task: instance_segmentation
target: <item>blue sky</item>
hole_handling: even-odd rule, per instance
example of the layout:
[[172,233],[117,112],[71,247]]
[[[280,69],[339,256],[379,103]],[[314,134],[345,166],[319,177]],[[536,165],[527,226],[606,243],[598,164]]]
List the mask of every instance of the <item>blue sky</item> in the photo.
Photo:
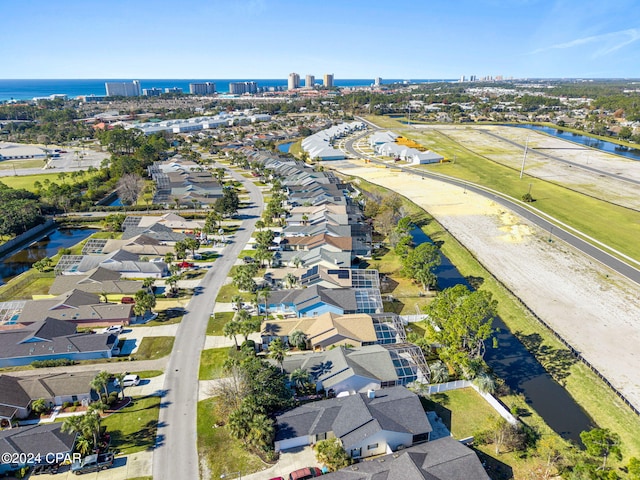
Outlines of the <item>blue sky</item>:
[[333,72],[337,78],[398,78],[402,79],[457,78],[463,75],[516,77],[581,77],[585,78],[640,77],[640,3],[636,0],[597,1],[585,0],[407,0],[400,2],[369,0],[105,0],[0,0],[0,11],[2,16],[0,78],[256,78],[285,78],[291,72],[317,75]]

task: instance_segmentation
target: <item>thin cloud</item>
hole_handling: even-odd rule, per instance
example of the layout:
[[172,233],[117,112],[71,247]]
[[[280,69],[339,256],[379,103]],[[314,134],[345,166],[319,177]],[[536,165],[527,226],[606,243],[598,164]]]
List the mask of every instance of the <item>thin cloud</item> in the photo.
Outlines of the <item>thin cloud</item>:
[[559,50],[572,48],[596,42],[603,44],[593,53],[592,58],[596,58],[610,54],[640,39],[640,30],[633,28],[609,33],[580,38],[567,42],[561,43],[547,47],[534,50],[530,54],[537,54],[552,50]]

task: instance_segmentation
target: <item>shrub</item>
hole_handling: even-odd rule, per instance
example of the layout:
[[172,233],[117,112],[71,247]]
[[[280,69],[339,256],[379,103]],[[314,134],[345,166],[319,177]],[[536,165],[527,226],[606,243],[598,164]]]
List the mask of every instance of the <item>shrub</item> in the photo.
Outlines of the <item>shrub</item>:
[[72,406],[72,402],[64,402],[62,405],[63,409],[66,409]]
[[76,364],[76,362],[72,360],[68,359],[58,359],[54,360],[40,360],[32,362],[31,365],[35,368],[42,368],[62,366],[67,366]]

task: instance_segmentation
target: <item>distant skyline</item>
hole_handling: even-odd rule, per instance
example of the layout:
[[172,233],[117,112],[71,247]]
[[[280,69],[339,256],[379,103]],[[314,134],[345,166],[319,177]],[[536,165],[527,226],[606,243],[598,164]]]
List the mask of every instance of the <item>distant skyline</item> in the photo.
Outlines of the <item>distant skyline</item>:
[[336,79],[373,78],[377,77],[414,79],[498,76],[521,78],[640,78],[637,67],[640,59],[640,2],[629,0],[610,2],[583,0],[411,0],[398,4],[374,0],[327,0],[320,2],[293,0],[185,0],[178,2],[163,0],[112,0],[108,2],[21,0],[1,0],[3,21],[0,36],[3,54],[0,79],[103,78],[107,79],[186,78],[287,78],[290,72],[318,77],[332,72]]

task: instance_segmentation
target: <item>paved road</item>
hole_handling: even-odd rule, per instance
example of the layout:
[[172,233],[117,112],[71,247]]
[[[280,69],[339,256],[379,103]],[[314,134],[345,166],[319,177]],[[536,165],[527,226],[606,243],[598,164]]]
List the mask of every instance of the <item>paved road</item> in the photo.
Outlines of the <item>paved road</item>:
[[[549,232],[549,240],[559,239],[571,245],[587,255],[640,285],[640,270],[632,265],[632,263],[639,264],[635,259],[629,259],[629,263],[623,261],[613,255],[573,234],[568,226],[561,226],[560,222],[548,216],[549,220],[525,207],[513,200],[487,188],[450,177],[408,167],[401,167],[393,165],[393,168],[398,168],[403,171],[411,174],[452,184],[491,199],[496,202],[506,207]],[[371,133],[367,132],[345,141],[345,150],[355,158],[367,158],[373,163],[382,165],[386,163],[358,152],[354,147],[354,142]],[[380,130],[374,126],[373,130]]]
[[177,333],[173,351],[165,373],[163,408],[160,412],[156,447],[153,460],[153,478],[157,480],[199,479],[199,465],[197,445],[197,430],[198,374],[201,351],[204,345],[207,324],[214,307],[215,299],[231,268],[253,232],[255,223],[259,219],[263,207],[262,196],[259,189],[250,181],[238,174],[232,172],[232,176],[243,183],[249,194],[252,205],[242,211],[244,220],[242,226],[235,235],[232,244],[227,246],[200,284],[200,292],[192,297]]

